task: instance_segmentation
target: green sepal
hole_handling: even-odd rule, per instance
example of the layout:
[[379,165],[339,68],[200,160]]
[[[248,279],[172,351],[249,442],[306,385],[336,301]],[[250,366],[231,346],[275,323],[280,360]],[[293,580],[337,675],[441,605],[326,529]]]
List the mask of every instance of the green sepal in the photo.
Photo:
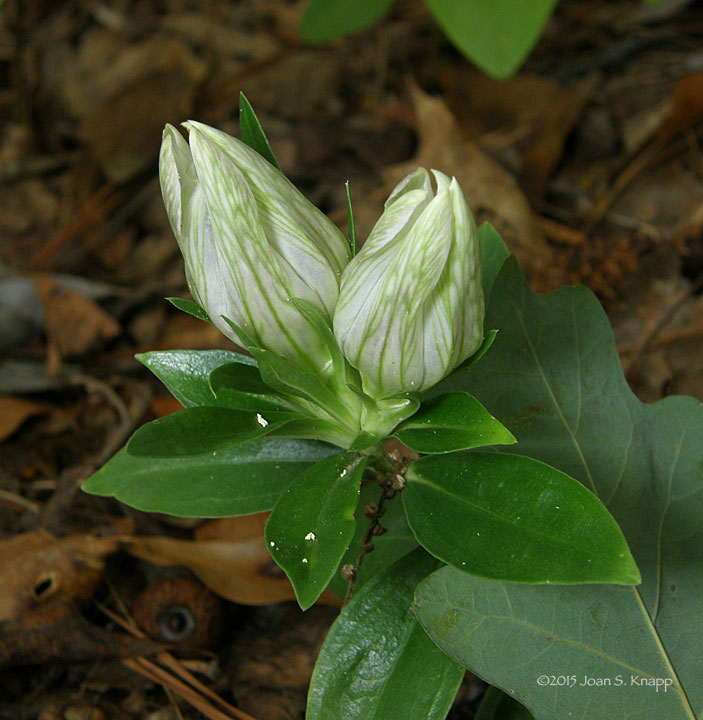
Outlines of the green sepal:
[[242,141],[257,152],[275,167],[280,170],[282,170],[273,152],[269,142],[253,108],[242,91],[238,100],[240,100],[239,113],[241,136]]
[[230,407],[242,410],[260,411],[296,411],[295,407],[283,397],[271,391],[270,387],[263,382],[258,367],[237,363],[227,363],[216,368],[210,373],[208,381],[211,391],[218,400]]
[[172,305],[183,312],[206,322],[212,323],[212,321],[205,310],[196,302],[193,300],[175,297],[167,297],[166,300]]

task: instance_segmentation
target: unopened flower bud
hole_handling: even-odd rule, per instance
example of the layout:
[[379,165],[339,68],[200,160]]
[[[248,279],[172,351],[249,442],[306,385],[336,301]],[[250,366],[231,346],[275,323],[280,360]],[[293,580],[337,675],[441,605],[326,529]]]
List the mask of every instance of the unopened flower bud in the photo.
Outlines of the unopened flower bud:
[[243,341],[224,318],[228,318],[244,331],[258,346],[319,369],[328,362],[327,351],[315,329],[290,299],[299,298],[311,303],[331,321],[338,295],[340,276],[348,260],[348,246],[341,232],[291,184],[281,172],[248,146],[225,133],[197,122],[186,122],[190,143],[171,125],[165,127],[160,157],[160,180],[167,213],[185,260],[187,280],[192,294],[221,332],[240,345]]
[[428,389],[479,348],[482,341],[484,307],[480,270],[480,251],[475,223],[457,181],[433,170],[438,192],[433,196],[429,174],[421,167],[408,176],[396,187],[386,203],[384,212],[361,250],[345,269],[334,317],[334,331],[341,348],[350,363],[360,371],[365,391],[377,398]]

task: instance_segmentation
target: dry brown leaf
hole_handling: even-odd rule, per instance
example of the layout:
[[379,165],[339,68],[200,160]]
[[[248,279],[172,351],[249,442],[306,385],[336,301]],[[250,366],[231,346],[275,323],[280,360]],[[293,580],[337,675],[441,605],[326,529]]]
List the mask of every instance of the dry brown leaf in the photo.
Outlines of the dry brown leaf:
[[577,84],[561,85],[545,77],[520,73],[505,81],[497,81],[475,70],[463,67],[446,71],[441,80],[448,93],[447,103],[469,139],[478,142],[482,139],[482,147],[490,152],[492,145],[500,155],[502,140],[520,156],[519,165],[516,169],[517,179],[524,190],[539,197],[543,195],[550,177],[562,155],[564,140],[571,131],[580,114],[585,99],[593,86],[593,77]]
[[[263,531],[269,513],[261,513],[253,515],[213,520],[206,523],[195,531],[195,541],[174,539],[167,537],[134,537],[129,540],[128,549],[133,555],[159,565],[175,565],[187,567],[210,589],[224,598],[241,604],[254,605],[270,604],[295,599],[292,587],[282,571],[273,562],[266,548]],[[326,591],[319,602],[330,605],[339,605],[339,598]]]
[[0,441],[10,436],[31,416],[48,412],[50,408],[44,405],[13,397],[0,395]]
[[122,82],[115,85],[113,91],[101,102],[92,106],[83,119],[79,134],[88,143],[100,162],[104,173],[112,182],[124,182],[149,167],[156,159],[163,127],[166,122],[177,122],[189,116],[197,87],[206,74],[206,65],[196,58],[183,41],[163,35],[157,35],[123,53],[122,62],[129,57],[130,74],[122,69]]
[[502,236],[510,248],[517,256],[522,268],[530,275],[534,276],[547,267],[550,253],[529,206],[514,177],[472,142],[465,140],[454,117],[441,99],[430,97],[416,87],[412,87],[420,144],[416,157],[410,162],[388,168],[384,173],[389,182],[395,184],[418,165],[439,170],[457,179],[478,222],[489,221]]
[[33,277],[44,309],[46,330],[49,344],[61,358],[82,354],[98,346],[103,341],[114,337],[120,333],[120,325],[93,301],[66,287],[59,285],[51,275],[39,274]]
[[47,532],[40,530],[8,538],[0,543],[0,621],[16,619],[26,614],[40,614],[59,604],[90,598],[102,574],[103,558],[117,549],[117,540],[113,538],[101,538],[86,534],[57,538]]

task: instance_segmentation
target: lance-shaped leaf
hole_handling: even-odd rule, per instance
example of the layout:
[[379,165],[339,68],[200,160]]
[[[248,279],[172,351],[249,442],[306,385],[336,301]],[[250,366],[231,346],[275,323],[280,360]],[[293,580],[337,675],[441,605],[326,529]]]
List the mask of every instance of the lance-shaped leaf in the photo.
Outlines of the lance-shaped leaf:
[[[430,595],[428,584],[420,602],[420,616],[433,603],[433,632],[452,627],[447,639],[464,650],[454,656],[524,702],[538,720],[564,716],[609,720],[614,716],[689,720],[700,717],[703,699],[699,648],[703,645],[703,477],[703,407],[695,398],[669,398],[651,405],[641,403],[628,389],[607,319],[595,297],[585,288],[565,288],[543,296],[530,292],[513,258],[505,264],[494,284],[486,322],[500,329],[488,363],[480,363],[444,383],[442,389],[470,389],[518,438],[517,450],[570,473],[602,498],[623,530],[643,577],[641,586],[630,589],[598,586],[576,589],[530,588],[496,583],[495,597],[501,596],[513,607],[504,624],[498,612],[464,643],[472,624],[464,623],[461,595],[468,599],[467,575],[450,595],[444,594],[445,582]],[[499,652],[512,647],[534,660],[529,669],[570,673],[600,668],[603,678],[614,668],[623,665],[626,687],[535,687],[535,679],[521,660],[492,666],[490,673],[480,669],[489,646]],[[630,675],[671,677],[680,690],[656,693],[654,686],[631,684]],[[534,624],[534,632],[516,635],[517,628],[527,629]],[[545,602],[549,603],[543,618],[538,615]]]
[[184,458],[157,458],[132,456],[124,448],[82,485],[83,490],[96,495],[113,496],[128,505],[144,511],[165,513],[185,517],[229,517],[270,510],[290,481],[313,464],[338,450],[334,446],[313,441],[263,438],[243,443],[227,450],[210,452]]
[[451,706],[464,673],[463,668],[452,661],[433,644],[419,625],[412,610],[413,594],[416,584],[439,564],[436,560],[419,549],[401,559],[369,581],[343,610],[330,629],[317,661],[309,691],[306,720],[444,720]]
[[185,409],[143,425],[132,436],[127,445],[128,454],[136,456],[171,458],[186,457],[228,448],[245,441],[263,436],[296,417],[290,413],[266,412],[265,414],[218,407],[197,407]]
[[472,396],[463,392],[455,392],[439,396],[425,402],[418,411],[408,420],[401,424],[394,434],[402,442],[408,447],[417,452],[426,454],[451,452],[485,446],[512,444],[516,442],[515,437]]
[[355,520],[353,515],[359,500],[359,487],[367,458],[356,453],[342,452],[321,461],[304,472],[291,483],[278,500],[266,525],[265,536],[273,559],[286,573],[291,581],[301,608],[305,611],[314,603],[330,581],[354,534]]
[[275,393],[263,381],[257,367],[236,363],[227,363],[216,368],[209,374],[209,384],[213,394],[217,398],[218,402],[240,410],[249,410],[259,412],[268,411],[289,411],[294,409],[286,399]]
[[638,584],[640,577],[620,528],[599,500],[576,480],[539,461],[515,455],[481,452],[469,452],[425,457],[411,464],[406,474],[408,485],[402,495],[409,524],[420,544],[441,560],[474,575],[514,582],[545,583],[605,583]]
[[154,351],[136,355],[137,359],[153,373],[185,407],[208,406],[219,405],[226,406],[226,401],[217,399],[209,384],[209,376],[217,368],[223,365],[233,363],[256,366],[256,361],[252,358],[235,352],[224,350],[173,350],[171,351]]

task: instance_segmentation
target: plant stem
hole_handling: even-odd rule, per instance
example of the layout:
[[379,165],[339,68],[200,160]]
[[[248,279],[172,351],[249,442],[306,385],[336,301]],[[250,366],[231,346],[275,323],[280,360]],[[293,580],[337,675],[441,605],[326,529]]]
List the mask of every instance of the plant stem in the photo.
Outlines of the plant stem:
[[394,453],[381,455],[379,464],[384,464],[386,472],[378,473],[377,481],[381,488],[381,494],[377,503],[369,503],[364,510],[364,516],[370,520],[370,524],[362,539],[361,546],[354,565],[349,575],[347,590],[342,607],[347,605],[352,595],[355,583],[365,556],[374,549],[373,538],[385,532],[380,521],[385,511],[385,503],[398,495],[405,486],[404,473],[410,461],[410,458],[403,458]]

